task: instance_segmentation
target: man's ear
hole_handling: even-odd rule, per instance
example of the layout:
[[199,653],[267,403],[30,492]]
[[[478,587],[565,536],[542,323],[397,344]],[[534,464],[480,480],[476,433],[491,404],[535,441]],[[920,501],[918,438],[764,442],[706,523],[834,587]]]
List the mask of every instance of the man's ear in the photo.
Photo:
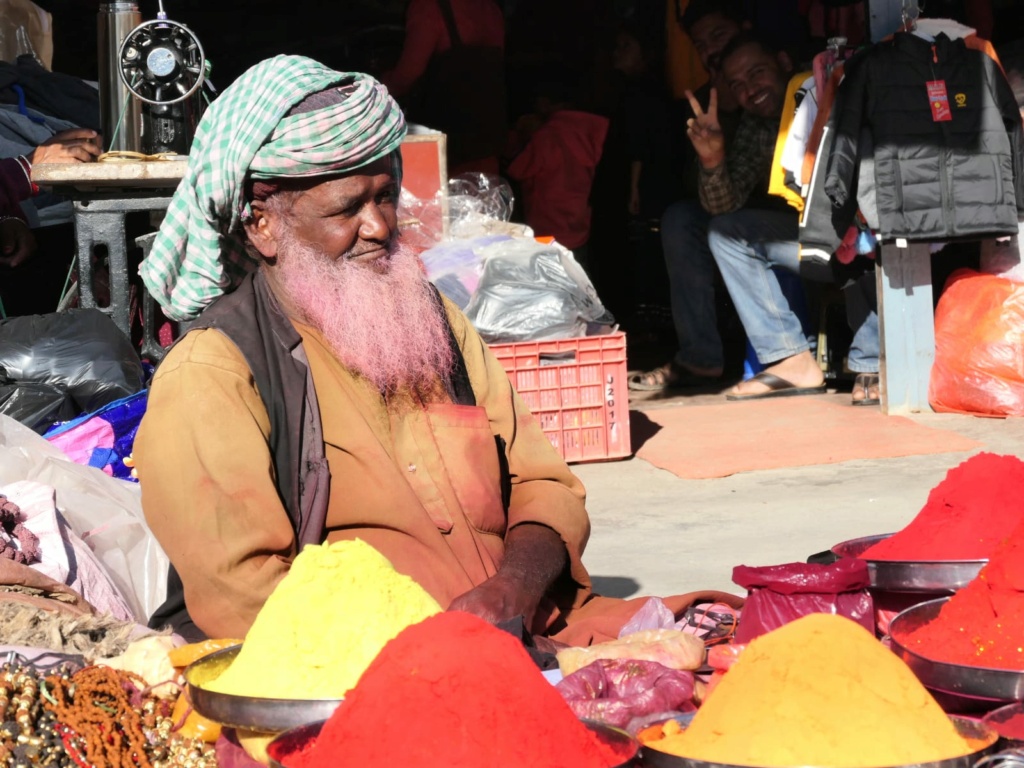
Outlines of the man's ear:
[[263,201],[253,201],[250,206],[252,216],[243,222],[245,232],[250,242],[265,258],[270,259],[276,258],[278,250],[278,243],[272,224],[273,213],[269,213],[266,209]]
[[787,74],[792,73],[794,69],[794,65],[790,56],[784,51],[779,51],[776,56],[778,64],[783,72]]

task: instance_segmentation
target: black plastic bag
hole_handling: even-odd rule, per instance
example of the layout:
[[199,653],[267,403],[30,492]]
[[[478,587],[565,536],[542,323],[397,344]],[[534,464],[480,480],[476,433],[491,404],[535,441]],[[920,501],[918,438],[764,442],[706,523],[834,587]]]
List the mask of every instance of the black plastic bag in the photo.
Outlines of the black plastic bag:
[[54,386],[45,384],[13,383],[4,377],[2,369],[0,369],[0,414],[7,415],[36,431],[42,433],[55,422],[74,418],[77,414],[77,410],[66,392]]
[[[39,431],[44,431],[54,422],[97,410],[114,401],[141,391],[144,387],[145,375],[140,359],[130,342],[107,315],[96,309],[80,309],[66,312],[11,318],[0,323],[0,412]],[[58,403],[58,396],[67,402]]]

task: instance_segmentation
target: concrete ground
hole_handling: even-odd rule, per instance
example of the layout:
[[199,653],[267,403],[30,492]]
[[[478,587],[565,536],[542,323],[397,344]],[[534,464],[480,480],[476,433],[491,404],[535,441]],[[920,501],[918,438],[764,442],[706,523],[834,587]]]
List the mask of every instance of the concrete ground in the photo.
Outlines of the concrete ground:
[[[574,465],[573,469],[586,486],[593,531],[584,559],[600,593],[618,596],[673,594],[700,589],[719,589],[739,594],[744,591],[731,582],[732,567],[739,564],[768,565],[804,560],[810,555],[852,538],[902,529],[922,507],[931,488],[941,481],[948,470],[972,455],[972,451],[842,463],[743,473],[721,479],[685,480],[637,458],[614,462]],[[929,413],[909,417],[920,424],[957,432],[984,444],[982,450],[1024,457],[1024,419],[993,419]],[[672,408],[721,401],[721,395],[631,401],[631,409]],[[843,403],[850,402],[847,392],[822,396]]]

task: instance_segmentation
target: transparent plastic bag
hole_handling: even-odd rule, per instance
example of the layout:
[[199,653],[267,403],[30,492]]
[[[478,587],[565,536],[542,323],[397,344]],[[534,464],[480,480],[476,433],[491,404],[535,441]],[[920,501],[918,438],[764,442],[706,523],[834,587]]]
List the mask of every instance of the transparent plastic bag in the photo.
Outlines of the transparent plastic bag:
[[465,309],[478,286],[483,268],[483,260],[480,249],[494,243],[509,239],[507,235],[490,235],[464,240],[456,240],[440,243],[422,252],[420,256],[431,282],[461,309]]
[[804,616],[814,613],[828,613],[848,617],[873,632],[875,625],[873,600],[868,590],[869,580],[867,562],[854,558],[845,558],[828,565],[799,563],[762,567],[737,566],[733,571],[733,582],[748,590],[749,594],[743,608],[735,636],[735,642],[742,644]]
[[1020,344],[1024,333],[1024,285],[1002,276],[983,274],[964,269],[956,272],[951,276],[937,306],[935,317],[935,358],[929,385],[929,402],[936,411],[971,413],[1000,416],[1024,416],[1024,353]]
[[533,237],[533,232],[526,225],[510,222],[514,203],[513,192],[508,182],[499,176],[480,173],[465,173],[451,179],[448,186],[449,234],[452,239],[464,239],[496,234],[525,237]]
[[623,729],[634,720],[656,713],[688,712],[697,709],[693,699],[697,682],[693,672],[668,668],[656,662],[625,659],[596,661],[566,677],[555,686],[578,718],[595,720]]
[[543,244],[530,240],[513,238],[479,249],[484,259],[483,270],[478,287],[464,311],[487,343],[503,343],[536,340],[579,337],[588,335],[588,324],[613,325],[614,319],[601,302],[591,282],[570,251],[555,243]]
[[50,14],[29,0],[0,0],[0,55],[3,61],[14,62],[20,55],[31,54],[49,71],[52,67],[53,46],[52,33],[52,18]]
[[401,244],[419,251],[431,248],[442,242],[444,237],[442,204],[440,193],[429,199],[420,199],[403,187],[399,197],[398,218]]
[[1024,222],[1020,222],[1018,235],[1004,238],[982,240],[980,255],[980,271],[987,274],[997,275],[1018,283],[1024,283],[1024,265],[1021,260],[1020,243],[1024,238]]
[[143,624],[165,599],[169,560],[147,526],[142,511],[140,486],[110,477],[98,469],[74,464],[57,448],[23,425],[8,417],[0,415],[0,485],[22,480],[32,480],[54,487],[57,508],[72,529],[90,548],[128,603],[137,621]]

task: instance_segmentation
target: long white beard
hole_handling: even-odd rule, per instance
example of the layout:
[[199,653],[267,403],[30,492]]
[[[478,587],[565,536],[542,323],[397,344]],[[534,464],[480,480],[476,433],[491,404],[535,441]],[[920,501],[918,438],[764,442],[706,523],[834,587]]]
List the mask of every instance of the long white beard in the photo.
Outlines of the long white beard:
[[280,241],[276,274],[280,286],[301,316],[297,319],[317,329],[342,364],[367,379],[385,396],[407,391],[424,399],[435,399],[446,390],[453,362],[447,320],[416,254],[400,246],[392,247],[389,257],[363,264],[342,257],[332,260],[319,249],[286,234]]

